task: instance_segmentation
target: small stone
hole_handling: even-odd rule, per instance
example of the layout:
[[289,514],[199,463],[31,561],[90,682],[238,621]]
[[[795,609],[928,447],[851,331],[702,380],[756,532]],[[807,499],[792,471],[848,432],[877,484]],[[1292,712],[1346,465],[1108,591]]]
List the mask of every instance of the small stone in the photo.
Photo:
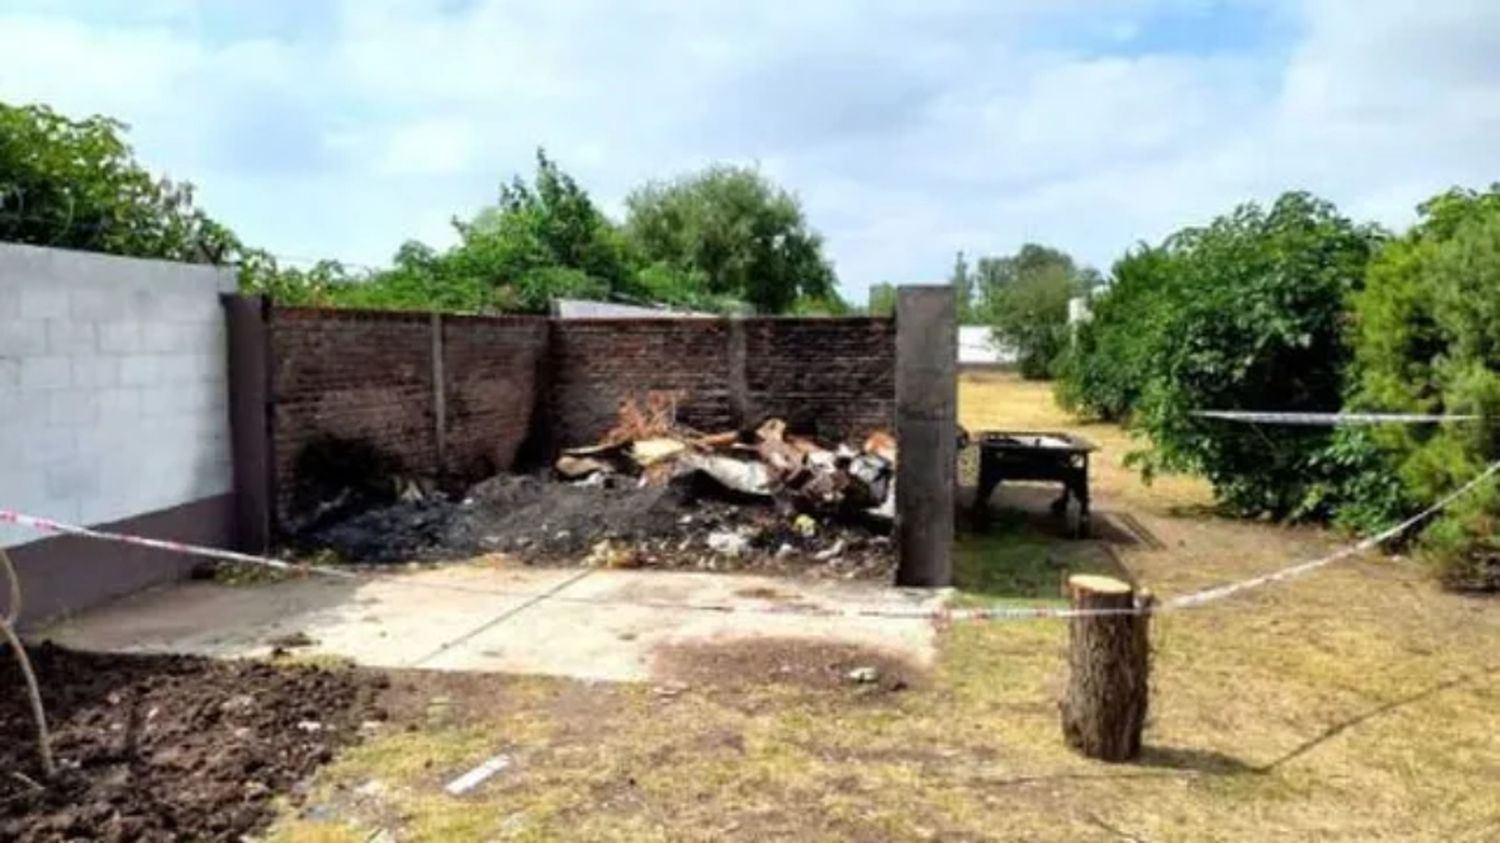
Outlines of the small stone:
[[879,678],[878,671],[873,667],[856,667],[847,673],[847,678],[852,682],[858,684],[871,684],[876,682]]
[[680,683],[667,683],[653,687],[653,692],[657,697],[665,699],[673,699],[685,692],[688,686]]
[[386,788],[385,784],[381,781],[373,779],[362,784],[356,788],[354,792],[360,796],[372,798],[379,796],[385,792]]
[[322,723],[312,720],[301,720],[296,724],[296,728],[300,731],[307,733],[314,733],[321,732],[324,728]]

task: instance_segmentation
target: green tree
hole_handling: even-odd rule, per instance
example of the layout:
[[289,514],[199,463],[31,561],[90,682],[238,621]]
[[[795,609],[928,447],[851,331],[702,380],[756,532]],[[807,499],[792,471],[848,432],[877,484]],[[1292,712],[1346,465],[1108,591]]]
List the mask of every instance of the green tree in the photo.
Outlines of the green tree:
[[1056,391],[1059,402],[1069,410],[1089,418],[1117,421],[1127,418],[1152,374],[1152,352],[1161,345],[1160,335],[1172,322],[1173,309],[1179,297],[1173,283],[1181,276],[1173,271],[1171,251],[1142,244],[1114,262],[1109,283],[1098,288],[1091,298],[1092,319],[1074,327],[1074,336],[1060,363]]
[[[501,186],[497,205],[483,209],[468,221],[453,220],[460,242],[441,252],[414,241],[402,245],[389,268],[360,279],[343,274],[309,286],[300,278],[291,279],[293,295],[307,295],[334,306],[474,312],[545,312],[556,297],[600,298],[636,294],[644,285],[620,230],[596,208],[587,193],[543,151],[538,149],[534,179],[529,184],[518,176]],[[273,283],[285,289],[289,281],[271,276]]]
[[646,264],[668,266],[682,276],[703,279],[708,295],[743,300],[762,313],[786,313],[798,300],[831,302],[837,299],[835,274],[822,249],[822,238],[808,226],[797,198],[752,169],[720,165],[668,182],[646,184],[627,197],[626,235]]
[[1286,193],[1267,211],[1251,202],[1205,227],[1181,230],[1165,243],[1164,269],[1172,275],[1152,304],[1164,322],[1140,333],[1147,376],[1134,406],[1133,425],[1150,436],[1151,448],[1131,455],[1130,461],[1150,473],[1159,470],[1193,471],[1208,477],[1225,509],[1238,514],[1283,517],[1322,517],[1334,506],[1342,480],[1359,469],[1360,453],[1339,454],[1328,430],[1316,427],[1239,425],[1195,417],[1196,410],[1334,411],[1340,407],[1347,358],[1345,302],[1362,285],[1366,265],[1382,238],[1378,230],[1342,218],[1331,204],[1302,193]]
[[0,240],[141,257],[196,262],[222,262],[236,257],[241,246],[233,234],[194,205],[192,185],[157,178],[140,166],[123,137],[128,127],[118,121],[100,116],[73,121],[42,105],[16,106],[0,103]]
[[973,300],[974,286],[974,280],[970,272],[968,264],[963,251],[959,251],[956,255],[953,269],[949,280],[954,290],[956,312],[959,324],[970,324],[974,318],[974,304]]
[[[1452,189],[1420,206],[1421,221],[1402,237],[1387,243],[1369,267],[1365,288],[1352,299],[1355,328],[1355,375],[1349,405],[1365,411],[1478,414],[1484,420],[1477,424],[1430,426],[1384,425],[1370,434],[1386,460],[1380,475],[1399,477],[1401,494],[1393,496],[1385,486],[1361,487],[1340,517],[1356,522],[1390,518],[1433,500],[1470,479],[1500,454],[1500,289],[1500,185],[1485,192]],[[1449,584],[1500,590],[1500,492],[1493,481],[1448,509],[1423,537],[1426,547]]]
[[894,315],[896,306],[896,286],[889,282],[881,282],[872,285],[870,288],[867,308],[869,315],[886,317]]
[[1092,275],[1080,269],[1066,252],[1028,242],[1012,256],[979,258],[973,275],[979,302],[972,308],[977,319],[992,325],[997,343],[1017,350],[1022,376],[1030,378],[1044,378],[1051,375],[1068,343],[1068,300],[1086,291]]

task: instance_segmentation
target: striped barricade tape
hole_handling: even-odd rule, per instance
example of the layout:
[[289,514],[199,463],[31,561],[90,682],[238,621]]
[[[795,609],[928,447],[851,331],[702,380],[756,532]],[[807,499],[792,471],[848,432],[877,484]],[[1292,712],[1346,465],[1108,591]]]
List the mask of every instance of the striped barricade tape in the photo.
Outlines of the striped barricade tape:
[[[1402,533],[1440,511],[1500,470],[1499,461],[1421,512],[1385,530],[1314,560],[1298,563],[1273,572],[1185,594],[1145,608],[1092,609],[1040,606],[998,606],[905,611],[857,607],[757,606],[718,604],[684,604],[665,601],[626,601],[555,594],[546,598],[552,601],[604,606],[622,606],[711,612],[904,619],[945,622],[1062,619],[1172,611],[1197,607],[1275,582],[1291,579],[1369,550]],[[180,542],[88,528],[0,508],[0,524],[7,523],[54,535],[70,535],[142,546],[177,553],[261,566],[288,572],[321,575],[345,580],[386,581],[414,588],[503,597],[532,599],[536,594],[388,576],[373,576],[323,565],[296,563],[279,559]]]

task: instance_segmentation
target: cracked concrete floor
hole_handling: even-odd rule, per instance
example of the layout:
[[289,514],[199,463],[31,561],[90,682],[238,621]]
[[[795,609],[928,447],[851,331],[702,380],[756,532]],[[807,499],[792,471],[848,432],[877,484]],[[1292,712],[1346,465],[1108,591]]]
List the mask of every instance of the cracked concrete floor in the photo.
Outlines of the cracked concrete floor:
[[[311,577],[249,587],[191,581],[139,594],[56,623],[35,636],[80,649],[126,652],[171,652],[225,657],[264,656],[279,639],[301,632],[314,642],[296,653],[345,657],[365,666],[556,675],[589,680],[646,681],[653,679],[653,655],[660,646],[763,637],[795,638],[873,648],[920,666],[933,662],[936,632],[930,619],[878,616],[928,611],[939,607],[944,594],[862,582],[837,582],[723,573],[531,568],[489,558],[466,563],[352,580]],[[851,609],[862,614],[827,615]]]

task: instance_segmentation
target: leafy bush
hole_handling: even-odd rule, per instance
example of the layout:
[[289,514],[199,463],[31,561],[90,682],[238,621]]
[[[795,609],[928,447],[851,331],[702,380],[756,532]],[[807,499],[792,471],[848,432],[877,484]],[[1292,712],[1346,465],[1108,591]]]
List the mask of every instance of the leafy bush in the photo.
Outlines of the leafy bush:
[[1139,333],[1145,377],[1131,423],[1150,437],[1151,447],[1130,456],[1148,475],[1158,470],[1193,471],[1208,477],[1222,506],[1236,514],[1279,518],[1327,516],[1344,473],[1326,454],[1333,438],[1326,429],[1288,426],[1251,426],[1197,418],[1195,410],[1333,411],[1340,408],[1347,351],[1343,335],[1345,298],[1362,284],[1365,267],[1380,238],[1376,230],[1351,223],[1326,202],[1298,192],[1281,196],[1268,212],[1250,203],[1204,227],[1182,230],[1166,242],[1164,297],[1155,302],[1161,324]]
[[[1372,432],[1373,440],[1404,489],[1404,499],[1392,509],[1409,511],[1419,502],[1430,502],[1470,479],[1500,455],[1500,281],[1500,187],[1487,192],[1449,191],[1421,206],[1422,221],[1403,237],[1388,244],[1371,264],[1365,289],[1354,297],[1355,353],[1351,407],[1394,412],[1480,414],[1482,423],[1435,426],[1384,425]],[[1500,495],[1492,481],[1455,506],[1424,534],[1425,549],[1449,584],[1500,589],[1500,544],[1495,535],[1500,522]]]
[[1074,327],[1074,337],[1059,362],[1055,392],[1061,406],[1086,418],[1113,421],[1125,420],[1138,400],[1151,372],[1151,353],[1158,346],[1160,333],[1169,323],[1173,300],[1171,257],[1166,249],[1143,245],[1118,260],[1112,268],[1110,284],[1096,292],[1090,304],[1092,318]]

